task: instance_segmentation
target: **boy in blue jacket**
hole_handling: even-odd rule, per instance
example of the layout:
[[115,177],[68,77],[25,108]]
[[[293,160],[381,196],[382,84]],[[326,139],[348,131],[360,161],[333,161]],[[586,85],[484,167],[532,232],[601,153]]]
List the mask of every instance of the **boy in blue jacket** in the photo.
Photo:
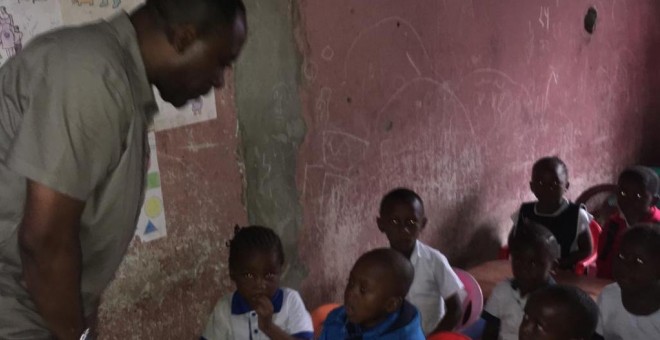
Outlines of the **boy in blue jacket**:
[[417,309],[405,299],[414,277],[414,270],[412,264],[402,255],[396,251],[388,248],[380,248],[366,253],[359,258],[351,271],[349,279],[344,296],[344,305],[329,314],[324,324],[321,340],[367,340],[371,339],[390,340],[402,339],[413,340],[421,340],[425,339]]

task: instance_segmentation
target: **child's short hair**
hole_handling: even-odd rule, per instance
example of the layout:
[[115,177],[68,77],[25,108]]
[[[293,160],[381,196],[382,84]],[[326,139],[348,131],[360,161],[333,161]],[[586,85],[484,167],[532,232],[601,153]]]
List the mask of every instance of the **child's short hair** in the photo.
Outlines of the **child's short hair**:
[[411,262],[400,253],[390,248],[379,248],[370,251],[362,255],[356,262],[367,261],[373,265],[380,266],[387,269],[390,273],[396,290],[398,295],[405,297],[408,293],[414,278],[414,269]]
[[532,171],[534,172],[538,171],[547,167],[560,167],[568,179],[568,170],[567,166],[564,161],[557,156],[552,156],[550,157],[544,157],[536,161],[532,167]]
[[423,210],[423,202],[420,196],[412,190],[407,188],[403,188],[398,188],[391,191],[386,194],[381,201],[379,211],[380,214],[384,214],[391,205],[395,203],[406,203],[411,204],[418,200]]
[[632,238],[639,239],[643,240],[647,250],[656,256],[660,256],[660,224],[637,224],[626,231],[622,237],[622,241],[624,241]]
[[243,254],[256,251],[273,251],[278,254],[281,266],[284,262],[284,253],[281,241],[278,235],[271,229],[261,226],[254,226],[242,227],[236,226],[235,231],[234,238],[228,242],[229,250],[229,269],[231,270],[236,269],[239,256],[239,254]]
[[653,196],[657,196],[658,194],[660,184],[660,180],[657,173],[650,168],[643,166],[636,165],[638,166],[627,167],[619,176],[619,180],[625,178],[632,179],[638,181],[643,185],[647,192],[651,193]]
[[576,338],[589,339],[593,336],[597,326],[599,314],[599,310],[597,305],[589,295],[577,287],[561,285],[552,285],[540,289],[530,295],[528,302],[533,301],[542,296],[548,297],[558,306],[564,311],[572,314],[566,319],[571,320],[570,329],[572,336]]
[[509,235],[508,244],[511,253],[525,249],[543,249],[554,260],[559,259],[561,255],[561,248],[555,236],[545,227],[537,223],[524,219],[521,223],[516,226]]

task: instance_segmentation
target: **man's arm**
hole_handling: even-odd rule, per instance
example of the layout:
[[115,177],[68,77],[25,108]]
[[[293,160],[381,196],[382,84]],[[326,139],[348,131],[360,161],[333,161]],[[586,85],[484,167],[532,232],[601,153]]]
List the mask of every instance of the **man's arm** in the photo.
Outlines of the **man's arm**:
[[86,327],[84,320],[80,288],[81,272],[81,251],[79,237],[80,219],[85,203],[52,190],[28,179],[24,216],[18,232],[20,253],[23,266],[23,277],[27,285],[27,290],[35,303],[40,314],[55,337],[62,340],[79,339]]

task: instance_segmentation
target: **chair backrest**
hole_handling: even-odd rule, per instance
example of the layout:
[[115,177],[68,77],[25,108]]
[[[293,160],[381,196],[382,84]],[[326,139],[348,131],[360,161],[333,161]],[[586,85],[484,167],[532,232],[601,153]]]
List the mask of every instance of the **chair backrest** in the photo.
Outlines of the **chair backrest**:
[[436,333],[431,335],[426,339],[428,340],[470,340],[470,338],[466,336],[459,333],[449,332],[439,332],[441,333]]
[[460,328],[464,328],[471,325],[479,319],[482,313],[484,304],[483,295],[481,288],[475,278],[467,272],[458,268],[452,268],[464,285],[467,296],[464,298],[463,305],[464,316]]
[[598,243],[602,232],[602,228],[598,222],[594,219],[592,219],[589,225],[590,230],[592,238],[593,246],[593,252],[591,253],[597,252],[598,248]]
[[327,317],[329,313],[340,306],[339,304],[335,303],[328,303],[330,304],[325,304],[315,309],[311,314],[315,336],[315,339],[320,337],[323,325],[323,323]]

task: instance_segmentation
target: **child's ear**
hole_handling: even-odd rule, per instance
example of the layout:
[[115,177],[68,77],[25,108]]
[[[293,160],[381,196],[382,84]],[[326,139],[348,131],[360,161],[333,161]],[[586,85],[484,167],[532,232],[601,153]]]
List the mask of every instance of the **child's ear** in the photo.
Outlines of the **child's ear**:
[[425,216],[421,221],[420,228],[420,230],[423,230],[426,226],[428,222],[428,220]]
[[656,205],[658,202],[660,198],[660,196],[656,195],[654,195],[652,199],[652,206],[656,206]]
[[391,297],[387,300],[386,305],[386,309],[387,313],[392,313],[398,310],[401,306],[403,302],[404,297]]
[[570,186],[570,182],[567,181],[566,184],[565,189],[568,190]]
[[551,275],[554,276],[556,275],[559,268],[559,259],[555,259],[557,260],[553,260],[550,271]]
[[379,217],[378,215],[377,220],[378,229],[383,233],[385,232],[384,223],[384,222],[380,216]]

